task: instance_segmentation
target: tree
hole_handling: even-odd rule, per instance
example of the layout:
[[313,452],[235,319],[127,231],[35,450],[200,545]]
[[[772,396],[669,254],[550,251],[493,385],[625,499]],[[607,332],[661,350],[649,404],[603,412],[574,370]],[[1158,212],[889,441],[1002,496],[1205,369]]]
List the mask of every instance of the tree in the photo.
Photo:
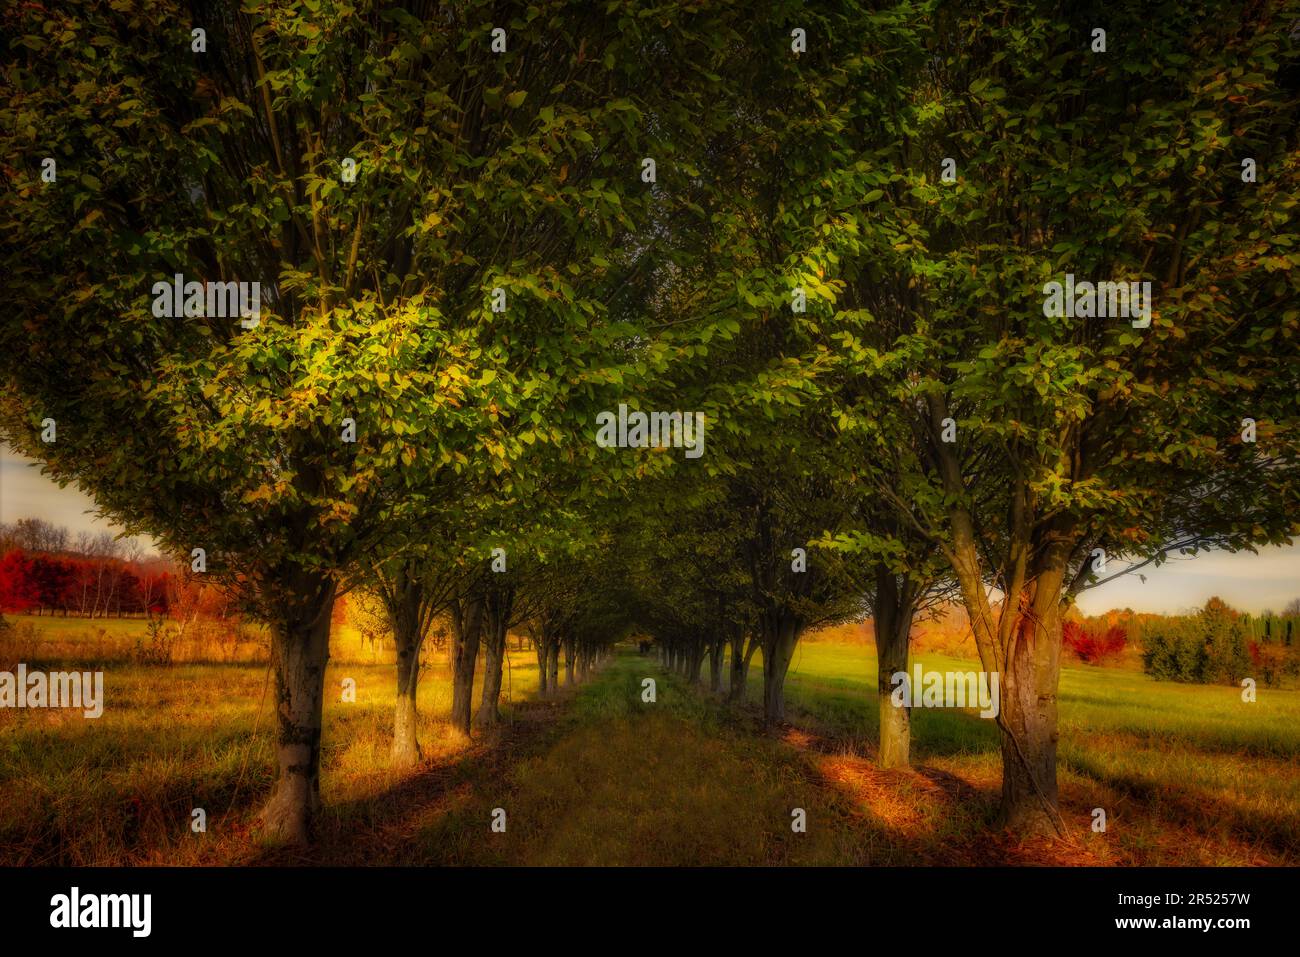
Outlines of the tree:
[[421,650],[437,615],[452,598],[459,580],[455,566],[438,568],[413,559],[399,557],[383,563],[376,571],[375,591],[383,608],[396,649],[396,695],[392,755],[395,765],[417,764],[421,756],[417,732],[418,715],[417,700]]
[[21,549],[16,548],[7,552],[0,560],[0,609],[11,611],[24,612],[38,605],[38,598],[35,592],[35,585],[31,576],[31,561]]
[[[649,152],[669,164],[674,146],[647,131],[634,96],[664,90],[655,130],[669,134],[701,109],[701,84],[646,84],[646,68],[671,80],[717,59],[721,41],[702,13],[684,15],[692,30],[674,30],[675,4],[650,17],[634,3],[604,10],[551,2],[510,23],[505,53],[491,52],[491,5],[470,2],[434,9],[286,1],[204,13],[205,50],[192,46],[190,16],[163,2],[145,18],[108,4],[91,6],[66,32],[44,33],[38,7],[19,11],[17,54],[5,67],[4,154],[24,158],[3,198],[5,301],[22,320],[0,328],[6,434],[61,482],[77,482],[132,532],[148,532],[175,553],[235,582],[272,630],[280,777],[262,815],[269,835],[302,842],[319,802],[321,711],[331,606],[342,579],[374,555],[439,470],[505,475],[512,456],[533,442],[557,442],[591,420],[581,400],[603,381],[610,346],[629,334],[601,321],[626,277],[610,246],[652,200],[634,165]],[[154,290],[177,274],[194,283],[238,282],[248,298],[222,315],[156,316],[168,298]],[[57,181],[41,181],[42,157],[56,161]],[[57,442],[38,438],[45,420],[57,422]]]
[[[1099,554],[1158,562],[1171,548],[1248,548],[1295,534],[1294,361],[1278,359],[1296,348],[1295,242],[1284,210],[1293,202],[1297,98],[1275,55],[1277,19],[1250,17],[1235,5],[1206,2],[1154,23],[1133,12],[1107,12],[1109,35],[1126,39],[1102,55],[1090,51],[1091,11],[1049,19],[1027,4],[1003,3],[1001,15],[959,4],[938,7],[926,40],[936,56],[917,95],[895,165],[845,171],[836,206],[846,208],[853,192],[881,197],[872,213],[844,232],[838,316],[855,326],[864,309],[881,325],[880,339],[846,339],[846,355],[874,383],[872,412],[891,407],[915,441],[893,447],[894,482],[880,492],[941,551],[957,579],[985,668],[1002,678],[1003,820],[1023,835],[1061,829],[1055,786],[1056,704],[1063,605],[1095,576]],[[1067,272],[1084,280],[1151,281],[1156,298],[1150,328],[1138,331],[1127,316],[1057,317],[1044,308],[1047,285]],[[1243,155],[1278,174],[1266,182],[1242,183]],[[956,182],[941,180],[945,157],[956,161]]]

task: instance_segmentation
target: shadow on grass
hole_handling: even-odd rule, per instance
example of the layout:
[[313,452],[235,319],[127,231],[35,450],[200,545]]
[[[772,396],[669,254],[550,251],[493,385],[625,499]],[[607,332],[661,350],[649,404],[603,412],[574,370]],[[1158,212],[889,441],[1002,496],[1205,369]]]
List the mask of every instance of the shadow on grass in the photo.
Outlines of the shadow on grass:
[[1218,839],[1226,838],[1254,846],[1259,845],[1292,860],[1300,851],[1300,830],[1294,817],[1264,809],[1244,807],[1231,801],[1213,797],[1203,791],[1163,782],[1158,785],[1136,776],[1107,770],[1100,760],[1075,752],[1068,759],[1070,769],[1134,800],[1136,810],[1189,836]]

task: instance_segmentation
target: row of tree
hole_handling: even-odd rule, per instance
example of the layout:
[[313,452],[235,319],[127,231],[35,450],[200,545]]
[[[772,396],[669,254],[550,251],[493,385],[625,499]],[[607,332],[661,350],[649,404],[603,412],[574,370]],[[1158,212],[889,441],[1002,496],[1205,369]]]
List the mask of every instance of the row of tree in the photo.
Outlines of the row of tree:
[[155,562],[145,565],[114,559],[69,555],[29,554],[21,549],[13,549],[0,556],[0,611],[73,615],[91,618],[164,615],[175,598],[178,577]]
[[[942,2],[828,13],[808,35],[869,40],[809,46],[805,59],[771,60],[785,21],[753,27],[730,97],[714,107],[742,121],[713,137],[714,153],[690,187],[710,203],[713,245],[651,305],[670,324],[685,300],[740,323],[739,334],[712,339],[705,364],[680,366],[650,398],[708,412],[709,464],[639,488],[655,507],[638,511],[645,567],[635,578],[644,620],[673,662],[692,677],[730,645],[734,689],[743,689],[748,662],[761,650],[766,718],[781,721],[783,680],[801,634],[815,625],[870,611],[876,622],[883,764],[909,760],[909,714],[889,704],[889,675],[906,668],[912,620],[927,604],[953,596],[964,604],[984,669],[1002,676],[1003,821],[1024,834],[1061,831],[1056,788],[1057,704],[1063,616],[1080,591],[1176,553],[1287,542],[1297,531],[1297,288],[1295,229],[1298,79],[1295,43],[1283,5],[1195,4],[1155,23],[1108,10],[1099,44],[1095,10],[1044,15],[1031,5],[999,3],[1000,13]],[[1156,292],[1151,322],[1083,308],[1068,322],[1045,309],[1045,284],[1067,277],[1149,282]]]
[[[801,635],[817,623],[872,613],[882,679],[906,666],[911,620],[927,602],[952,593],[965,605],[985,669],[1002,674],[1003,818],[1026,835],[1056,828],[1056,698],[1063,608],[1112,561],[1155,562],[1171,550],[1279,543],[1297,532],[1297,69],[1287,1],[1196,0],[1156,17],[1077,5],[1050,15],[1028,0],[806,4],[678,3],[534,4],[507,19],[488,2],[382,4],[286,1],[194,11],[160,0],[147,15],[91,3],[67,29],[45,30],[34,6],[8,13],[15,41],[0,116],[5,155],[25,158],[0,200],[5,301],[0,348],[5,433],[60,481],[80,483],[116,519],[233,583],[273,634],[280,777],[263,815],[270,833],[302,841],[319,801],[321,710],[331,605],[344,588],[372,588],[385,598],[398,648],[395,751],[414,754],[414,685],[426,623],[445,609],[456,645],[456,722],[468,727],[476,646],[487,649],[487,720],[496,712],[504,635],[512,620],[532,621],[549,686],[567,641],[580,662],[637,620],[694,671],[728,645],[738,678],[761,649],[766,717],[782,720],[784,678]],[[149,290],[170,276],[262,283],[261,314],[252,328],[226,317],[155,318]],[[1113,316],[1049,317],[1042,287],[1063,277],[1152,282],[1156,304],[1147,329]],[[706,415],[705,450],[607,448],[595,440],[597,416],[623,405]],[[907,714],[882,697],[882,759],[907,761]]]

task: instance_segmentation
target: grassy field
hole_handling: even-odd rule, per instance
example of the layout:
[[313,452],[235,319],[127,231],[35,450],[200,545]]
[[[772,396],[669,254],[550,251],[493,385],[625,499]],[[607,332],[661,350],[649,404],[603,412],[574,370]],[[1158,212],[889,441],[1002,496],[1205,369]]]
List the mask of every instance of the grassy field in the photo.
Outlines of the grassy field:
[[[106,704],[101,718],[86,721],[78,711],[0,709],[0,864],[25,864],[204,863],[248,860],[258,849],[249,839],[250,819],[272,784],[274,763],[269,669],[266,665],[185,664],[163,667],[103,661]],[[392,665],[332,661],[327,673],[322,787],[334,816],[345,815],[381,796],[399,779],[388,767],[395,679]],[[419,684],[420,740],[430,762],[449,761],[468,749],[469,742],[444,720],[450,709],[450,677],[443,655],[433,655]],[[502,692],[513,702],[533,695],[538,684],[535,658],[512,650]],[[191,810],[198,807],[208,812],[208,833],[199,837],[190,831]],[[356,681],[356,702],[339,701],[343,678]],[[53,637],[62,662],[66,649],[57,630],[62,619],[30,619],[40,625],[57,622]],[[142,622],[117,622],[123,633]]]
[[[957,711],[914,710],[914,769],[883,772],[871,763],[876,722],[874,654],[869,646],[814,642],[800,647],[787,685],[792,726],[777,734],[762,733],[753,704],[738,711],[662,672],[656,661],[624,649],[593,680],[555,702],[536,702],[537,673],[532,653],[511,650],[505,728],[467,740],[447,725],[450,681],[442,653],[433,654],[420,684],[424,764],[401,774],[387,767],[395,677],[389,664],[368,662],[369,650],[332,664],[328,672],[322,789],[327,806],[318,845],[304,855],[261,847],[250,824],[272,781],[270,677],[265,665],[180,664],[167,668],[120,661],[104,664],[107,706],[98,721],[61,711],[0,711],[0,864],[216,863],[799,864],[1044,863],[1115,864],[1295,864],[1300,843],[1300,693],[1263,690],[1250,706],[1231,688],[1160,684],[1129,670],[1067,667],[1062,678],[1061,789],[1064,815],[1076,834],[1071,841],[1019,845],[992,827],[999,782],[996,734],[991,722]],[[969,663],[922,654],[926,669],[968,669]],[[194,835],[188,825],[195,806],[208,811],[208,833]],[[656,703],[642,703],[639,682],[649,675],[659,683]],[[507,834],[493,834],[487,824],[498,806],[508,812]],[[357,680],[357,702],[337,700],[344,677]],[[1095,806],[1108,812],[1104,835],[1089,829]],[[808,833],[790,831],[795,807],[807,812]],[[757,660],[749,685],[755,697],[762,681]]]
[[[1115,862],[1233,864],[1294,861],[1300,848],[1300,692],[1260,689],[1256,703],[1243,703],[1239,688],[1157,682],[1133,670],[1076,665],[1063,669],[1060,692],[1061,793],[1097,850]],[[829,739],[829,749],[849,754],[869,754],[878,730],[875,654],[870,646],[817,643],[801,644],[786,684],[793,722]],[[928,768],[951,775],[981,791],[990,802],[999,784],[996,727],[971,712],[913,709],[914,759]],[[971,670],[977,665],[944,656],[921,654],[917,659],[927,671]],[[1088,827],[1095,806],[1107,811],[1108,831],[1096,842]],[[757,701],[760,683],[751,679],[750,694]]]
[[[5,618],[10,627],[0,665],[6,665],[5,657],[30,661],[82,663],[127,661],[140,658],[143,650],[150,646],[149,623],[145,618],[92,618],[73,616],[9,614]],[[197,627],[192,626],[171,643],[171,660],[211,663],[264,662],[268,659],[266,635],[262,628],[254,626],[239,630],[216,627],[206,623]],[[177,634],[176,625],[168,620],[163,622],[170,633]]]

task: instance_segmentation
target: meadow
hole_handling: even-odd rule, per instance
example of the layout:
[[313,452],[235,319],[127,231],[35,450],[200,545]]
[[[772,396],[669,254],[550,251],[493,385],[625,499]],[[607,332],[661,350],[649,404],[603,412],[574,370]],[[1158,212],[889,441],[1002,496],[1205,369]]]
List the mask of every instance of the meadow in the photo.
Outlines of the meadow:
[[[1233,864],[1294,862],[1300,847],[1300,691],[1260,689],[1255,703],[1242,702],[1240,688],[1158,682],[1131,668],[1098,667],[1075,663],[1063,667],[1060,688],[1060,784],[1063,803],[1087,833],[1087,845],[1107,862],[1154,864]],[[787,680],[787,707],[794,723],[826,737],[830,751],[864,754],[863,743],[875,740],[878,727],[874,650],[869,646],[812,641],[800,645]],[[972,711],[912,710],[914,760],[939,775],[948,775],[974,787],[991,801],[1001,778],[994,723],[976,718]],[[977,667],[971,661],[923,651],[914,657],[928,671],[968,670]],[[1107,833],[1092,834],[1091,811],[1098,806],[1107,811]],[[751,681],[750,694],[756,702],[758,690]]]
[[[388,768],[394,686],[393,667],[345,627],[339,629],[328,674],[322,790],[326,805],[316,846],[302,852],[263,846],[252,833],[253,815],[273,781],[271,677],[266,664],[103,662],[108,703],[102,719],[55,711],[0,711],[0,864],[444,863],[469,864],[1294,864],[1300,844],[1300,692],[1264,690],[1248,705],[1233,688],[1160,683],[1125,668],[1066,667],[1061,681],[1061,798],[1071,840],[1017,843],[992,825],[1000,779],[995,728],[970,712],[913,710],[913,769],[881,771],[871,762],[876,719],[874,651],[868,644],[814,640],[800,646],[787,681],[789,727],[764,734],[756,704],[734,709],[625,645],[591,681],[548,702],[536,701],[537,671],[533,654],[512,644],[506,682],[505,726],[467,739],[447,724],[451,682],[442,651],[427,654],[419,694],[424,762],[415,770],[396,774]],[[61,619],[31,620],[62,659],[78,628]],[[917,658],[927,670],[968,669],[971,663],[925,650]],[[498,806],[510,816],[507,834],[491,834],[487,823]],[[349,676],[356,681],[356,702],[340,701],[338,690]],[[641,701],[642,678],[656,678],[656,702]],[[189,828],[194,807],[207,811],[206,833]],[[795,807],[807,814],[806,834],[790,830]],[[1106,832],[1090,829],[1096,807],[1107,810]],[[757,658],[748,688],[755,702],[762,681]]]

